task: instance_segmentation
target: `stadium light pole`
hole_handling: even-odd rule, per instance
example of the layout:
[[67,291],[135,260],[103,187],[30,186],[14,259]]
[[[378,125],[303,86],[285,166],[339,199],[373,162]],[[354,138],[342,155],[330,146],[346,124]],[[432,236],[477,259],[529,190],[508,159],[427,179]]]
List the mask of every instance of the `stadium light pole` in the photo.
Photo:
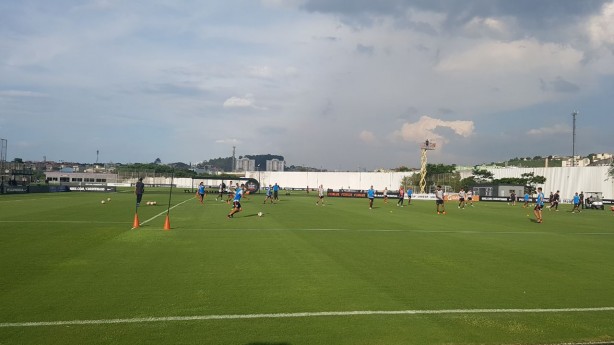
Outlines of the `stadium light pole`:
[[575,111],[572,114],[573,121],[572,132],[572,167],[575,167],[575,149],[576,129],[576,117],[578,113],[579,112]]

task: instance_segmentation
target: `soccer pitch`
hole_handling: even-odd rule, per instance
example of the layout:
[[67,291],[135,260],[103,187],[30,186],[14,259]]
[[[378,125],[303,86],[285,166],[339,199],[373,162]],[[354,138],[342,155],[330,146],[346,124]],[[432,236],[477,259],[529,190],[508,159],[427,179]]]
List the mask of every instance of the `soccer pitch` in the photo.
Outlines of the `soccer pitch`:
[[560,205],[559,212],[544,210],[544,224],[533,223],[532,210],[503,203],[478,203],[461,211],[453,202],[446,203],[447,215],[437,215],[433,201],[413,201],[410,207],[397,207],[394,198],[387,204],[376,198],[373,211],[368,208],[368,199],[325,198],[326,206],[316,206],[316,193],[281,195],[279,203],[263,205],[264,194],[252,195],[242,202],[244,211],[229,220],[225,217],[231,207],[210,193],[202,206],[193,195],[179,190],[172,194],[169,231],[163,230],[169,196],[168,189],[147,189],[142,203],[156,200],[158,205],[139,207],[140,228],[132,229],[135,210],[133,193],[127,190],[109,194],[69,193],[0,196],[0,344],[246,344],[257,345],[340,344],[540,344],[614,342],[614,215],[609,211],[588,210],[572,215],[570,205]]

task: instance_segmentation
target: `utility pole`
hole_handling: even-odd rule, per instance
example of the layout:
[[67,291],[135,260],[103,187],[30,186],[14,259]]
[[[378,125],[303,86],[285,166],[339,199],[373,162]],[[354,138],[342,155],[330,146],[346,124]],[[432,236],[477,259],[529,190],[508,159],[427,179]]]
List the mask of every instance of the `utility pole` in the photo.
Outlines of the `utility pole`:
[[575,149],[576,129],[576,117],[578,113],[579,112],[575,111],[572,114],[573,119],[572,140],[572,167],[575,167]]

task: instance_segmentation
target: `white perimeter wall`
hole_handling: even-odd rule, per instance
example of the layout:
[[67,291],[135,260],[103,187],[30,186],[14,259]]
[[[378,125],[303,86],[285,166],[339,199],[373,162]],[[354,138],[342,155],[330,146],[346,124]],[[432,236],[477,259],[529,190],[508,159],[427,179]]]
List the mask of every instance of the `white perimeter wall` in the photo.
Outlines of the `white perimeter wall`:
[[[390,190],[396,190],[400,185],[401,179],[405,176],[411,176],[419,172],[392,172],[388,173],[366,172],[245,172],[245,177],[258,179],[263,187],[277,183],[283,188],[316,188],[321,184],[327,189],[353,189],[364,190],[369,189],[372,184],[375,190],[382,190],[386,187]],[[570,199],[575,192],[602,192],[605,198],[614,200],[614,179],[607,177],[608,167],[563,167],[541,168],[517,168],[487,169],[494,173],[494,178],[498,179],[508,177],[520,178],[523,173],[532,173],[536,175],[546,177],[546,183],[541,186],[546,194],[560,190],[562,199]],[[209,186],[219,186],[220,180],[193,180],[189,178],[176,178],[173,182],[179,188],[194,188],[202,181]],[[170,178],[150,178],[144,183],[171,184]],[[471,171],[463,171],[460,178],[465,178],[471,175]],[[230,182],[225,180],[226,185]]]

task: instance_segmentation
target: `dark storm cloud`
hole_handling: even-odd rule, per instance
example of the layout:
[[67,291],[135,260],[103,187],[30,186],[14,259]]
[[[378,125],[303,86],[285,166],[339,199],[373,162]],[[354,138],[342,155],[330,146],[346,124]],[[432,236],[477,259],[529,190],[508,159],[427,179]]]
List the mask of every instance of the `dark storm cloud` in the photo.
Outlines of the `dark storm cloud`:
[[367,16],[385,16],[400,17],[405,15],[406,11],[411,9],[436,12],[444,14],[446,26],[451,31],[477,17],[508,16],[516,18],[521,28],[529,32],[535,32],[546,28],[551,29],[568,25],[572,22],[576,22],[587,16],[598,13],[603,5],[607,0],[466,0],[383,0],[377,1],[365,0],[348,1],[344,0],[307,0],[303,7],[305,11],[337,14],[350,21],[355,20],[364,25]]

